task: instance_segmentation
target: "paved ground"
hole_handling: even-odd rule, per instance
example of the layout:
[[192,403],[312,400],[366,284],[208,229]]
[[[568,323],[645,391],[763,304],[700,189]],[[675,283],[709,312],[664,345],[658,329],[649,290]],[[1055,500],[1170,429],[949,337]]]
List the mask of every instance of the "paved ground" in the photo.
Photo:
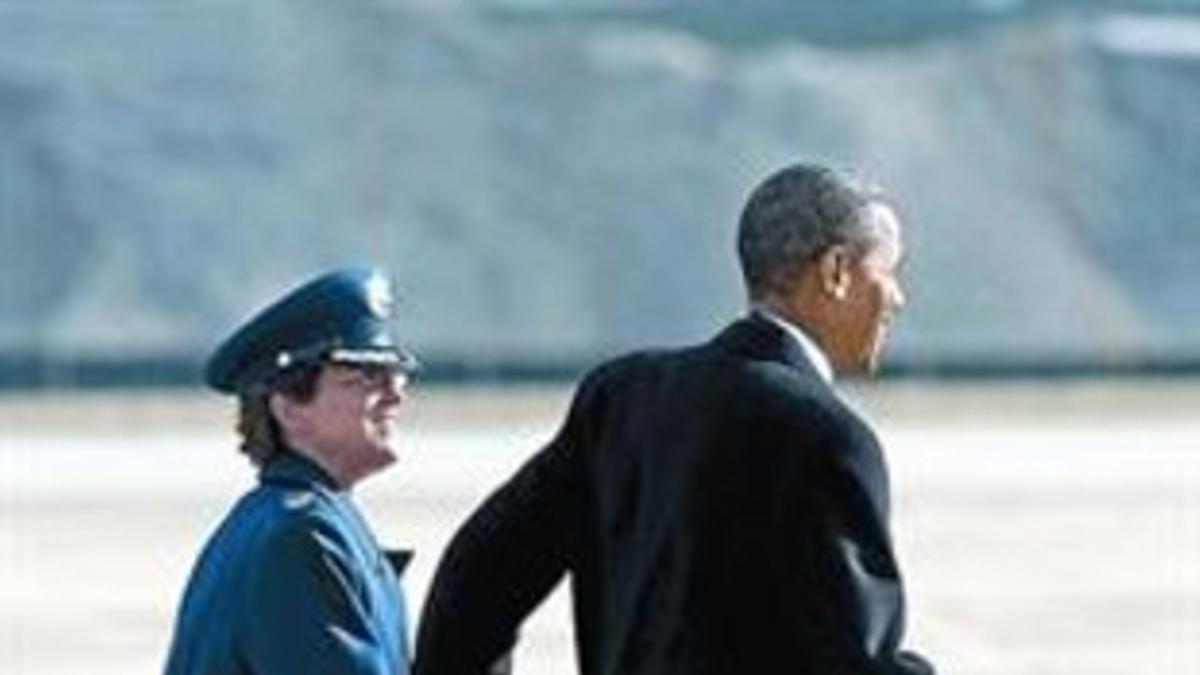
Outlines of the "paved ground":
[[[1100,385],[897,386],[858,389],[853,394],[880,425],[889,450],[897,494],[897,541],[910,584],[912,643],[938,660],[944,673],[971,675],[1191,675],[1200,671],[1200,433],[1200,384],[1168,382]],[[224,402],[202,396],[143,395],[0,399],[0,673],[39,675],[123,675],[159,672],[177,597],[196,550],[233,497],[249,483],[249,472],[231,451]],[[438,551],[466,510],[553,430],[568,392],[554,390],[422,391],[413,405],[402,465],[364,486],[362,497],[383,541],[414,544],[420,551],[407,584],[416,611]],[[518,661],[518,675],[555,675],[572,672],[566,600],[560,592],[528,628]]]

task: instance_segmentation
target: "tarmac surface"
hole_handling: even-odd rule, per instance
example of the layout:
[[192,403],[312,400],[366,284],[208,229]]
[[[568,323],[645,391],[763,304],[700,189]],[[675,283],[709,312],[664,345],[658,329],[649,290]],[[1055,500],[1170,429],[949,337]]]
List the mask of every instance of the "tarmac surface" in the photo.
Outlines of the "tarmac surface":
[[[972,675],[1195,675],[1200,666],[1200,381],[1142,381],[928,385],[908,383],[853,387],[848,394],[877,425],[888,452],[895,495],[895,536],[910,595],[910,645],[933,659],[942,673]],[[197,550],[237,495],[252,483],[252,471],[233,450],[231,411],[222,399],[196,393],[145,393],[0,397],[0,673],[18,675],[123,675],[160,672],[178,598]],[[401,427],[401,463],[362,486],[359,496],[383,543],[419,550],[405,583],[414,617],[441,547],[468,510],[553,432],[570,396],[567,388],[418,389]],[[527,626],[517,657],[517,675],[574,673],[568,599],[561,589]]]

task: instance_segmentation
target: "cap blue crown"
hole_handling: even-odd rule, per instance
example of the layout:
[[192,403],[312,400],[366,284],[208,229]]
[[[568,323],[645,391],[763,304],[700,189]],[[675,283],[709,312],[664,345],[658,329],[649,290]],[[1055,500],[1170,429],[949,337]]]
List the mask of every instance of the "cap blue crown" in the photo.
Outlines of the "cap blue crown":
[[288,368],[322,361],[380,365],[411,371],[416,365],[415,358],[398,344],[391,328],[392,294],[387,277],[381,271],[365,268],[343,268],[320,276],[293,290],[255,315],[218,346],[205,365],[204,378],[208,386],[225,393],[238,393]]

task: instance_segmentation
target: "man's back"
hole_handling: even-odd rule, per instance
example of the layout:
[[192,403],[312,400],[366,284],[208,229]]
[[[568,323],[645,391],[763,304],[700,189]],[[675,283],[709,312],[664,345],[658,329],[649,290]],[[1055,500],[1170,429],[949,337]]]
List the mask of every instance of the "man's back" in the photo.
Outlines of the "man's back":
[[579,456],[585,478],[579,506],[579,542],[573,580],[585,673],[735,673],[787,664],[803,673],[805,660],[797,649],[819,630],[795,623],[806,612],[789,605],[834,570],[814,559],[795,566],[808,552],[796,549],[814,535],[798,508],[812,497],[832,452],[874,452],[874,447],[830,448],[821,437],[861,435],[870,444],[869,435],[804,361],[789,362],[790,353],[781,345],[759,350],[755,341],[772,332],[756,323],[737,326],[715,341],[694,350],[628,359],[598,383],[596,432]]
[[919,657],[898,651],[903,631],[904,595],[888,532],[888,487],[882,454],[870,430],[829,388],[833,372],[875,372],[893,320],[905,303],[900,273],[904,253],[900,218],[876,189],[820,165],[796,164],[775,172],[751,191],[738,221],[737,253],[752,315],[734,323],[706,345],[682,351],[631,356],[597,369],[583,381],[559,435],[478,509],[453,539],[438,568],[422,618],[415,671],[420,675],[483,673],[513,645],[518,626],[566,573],[572,572],[581,669],[584,675],[732,675],[780,670],[817,675],[928,675],[933,669]]
[[[477,672],[513,634],[488,636],[497,641],[471,658],[469,648],[448,657],[448,651],[479,643],[477,625],[501,625],[509,632],[566,571],[572,574],[581,669],[585,675],[734,674],[787,667],[790,671],[840,674],[894,672],[870,665],[871,654],[891,652],[900,633],[899,589],[886,532],[886,485],[874,437],[836,397],[779,329],[758,317],[738,322],[708,344],[686,350],[634,355],[600,368],[584,381],[559,436],[480,509],[451,545],[427,605],[418,650],[417,673]],[[491,587],[459,583],[474,576],[485,568]]]

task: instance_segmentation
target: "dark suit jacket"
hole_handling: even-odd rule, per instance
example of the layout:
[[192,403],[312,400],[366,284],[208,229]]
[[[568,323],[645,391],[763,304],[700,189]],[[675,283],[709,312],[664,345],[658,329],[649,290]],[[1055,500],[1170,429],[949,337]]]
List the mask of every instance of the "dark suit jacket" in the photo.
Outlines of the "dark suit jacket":
[[774,672],[820,675],[926,674],[933,671],[919,656],[898,651],[904,625],[904,595],[888,532],[888,482],[881,450],[872,431],[819,377],[794,339],[764,318],[753,316],[735,323],[707,344],[677,351],[635,354],[601,366],[584,379],[559,434],[475,512],[454,537],[440,564],[423,613],[418,638],[415,675],[486,673],[489,664],[512,647],[520,623],[567,573],[571,574],[580,669],[584,675],[739,675]]

